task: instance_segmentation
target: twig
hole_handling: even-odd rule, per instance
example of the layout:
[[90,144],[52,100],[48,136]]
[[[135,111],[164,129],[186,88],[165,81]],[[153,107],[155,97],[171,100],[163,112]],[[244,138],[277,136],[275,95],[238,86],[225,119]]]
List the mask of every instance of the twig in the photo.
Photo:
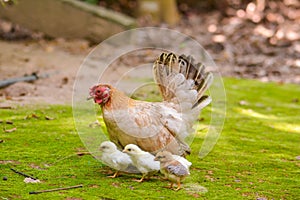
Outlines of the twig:
[[83,187],[82,183],[81,185],[77,185],[68,187],[58,188],[50,189],[46,190],[34,191],[29,192],[29,194],[37,194],[41,193],[50,192],[62,190],[67,190],[72,189],[79,188]]
[[0,109],[12,109],[12,106],[7,106],[3,105],[5,106],[0,106]]
[[25,177],[31,178],[32,179],[36,180],[38,179],[34,177],[26,174],[22,172],[16,170],[12,168],[10,168],[12,171]]
[[15,127],[11,129],[7,129],[3,128],[3,131],[7,133],[11,133],[17,130],[17,128]]
[[76,152],[76,153],[78,156],[89,155],[92,153],[88,152]]

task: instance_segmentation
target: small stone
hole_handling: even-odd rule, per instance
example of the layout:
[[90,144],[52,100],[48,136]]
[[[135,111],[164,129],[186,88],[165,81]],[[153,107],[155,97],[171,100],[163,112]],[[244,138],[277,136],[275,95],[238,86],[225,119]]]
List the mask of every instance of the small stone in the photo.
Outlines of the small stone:
[[4,182],[5,181],[8,179],[5,175],[3,178]]

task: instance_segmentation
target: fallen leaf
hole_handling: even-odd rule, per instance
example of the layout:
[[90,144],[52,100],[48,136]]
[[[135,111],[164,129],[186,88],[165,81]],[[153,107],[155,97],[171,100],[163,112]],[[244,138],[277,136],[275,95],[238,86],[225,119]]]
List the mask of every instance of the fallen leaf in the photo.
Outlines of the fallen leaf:
[[247,101],[243,100],[242,99],[239,103],[239,105],[245,106],[243,105],[249,105],[249,103]]
[[32,168],[41,170],[42,168],[39,166],[33,163],[32,162],[29,166]]
[[0,164],[20,164],[20,162],[19,161],[11,160],[0,160]]
[[199,198],[201,196],[197,193],[192,193],[191,195],[195,198]]
[[206,172],[211,175],[212,173],[213,175],[213,171],[209,170]]
[[256,198],[256,200],[267,200],[267,198],[263,197],[260,197]]
[[38,119],[40,117],[35,114],[29,114],[31,115],[27,115],[24,119],[28,119],[33,118]]
[[132,186],[129,186],[130,191],[131,190],[132,190],[136,189]]
[[25,184],[26,183],[40,183],[40,180],[39,179],[35,179],[37,180],[27,177],[24,179]]
[[117,188],[121,187],[120,186],[120,183],[112,183],[112,187],[113,186]]
[[66,200],[82,200],[82,198],[71,197],[67,197]]
[[99,186],[95,184],[88,186],[91,188],[99,188]]
[[45,116],[45,119],[48,120],[54,120],[55,118],[47,116]]

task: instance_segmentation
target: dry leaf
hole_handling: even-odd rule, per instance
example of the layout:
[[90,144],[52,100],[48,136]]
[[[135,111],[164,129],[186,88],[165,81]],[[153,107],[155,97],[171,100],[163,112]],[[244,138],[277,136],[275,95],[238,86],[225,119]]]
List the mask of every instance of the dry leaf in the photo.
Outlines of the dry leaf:
[[38,116],[37,115],[33,113],[33,114],[28,115],[24,118],[27,119],[33,118],[37,119],[40,117]]
[[239,105],[244,106],[245,105],[249,105],[249,103],[247,101],[243,100],[242,99],[239,103]]
[[45,119],[48,120],[54,120],[55,118],[47,116],[45,116]]
[[112,187],[113,186],[117,188],[121,187],[120,186],[120,184],[118,183],[112,183]]
[[25,184],[26,183],[40,183],[40,180],[39,179],[35,179],[37,180],[27,177],[24,179]]

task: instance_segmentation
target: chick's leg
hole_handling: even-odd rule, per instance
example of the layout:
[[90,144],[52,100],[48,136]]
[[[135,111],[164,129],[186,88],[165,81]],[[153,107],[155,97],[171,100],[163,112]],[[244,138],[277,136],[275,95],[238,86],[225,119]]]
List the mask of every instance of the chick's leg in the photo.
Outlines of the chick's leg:
[[111,178],[116,178],[118,176],[119,172],[120,171],[116,171],[112,176],[107,176]]
[[181,189],[181,186],[180,179],[177,179],[177,186],[179,186],[175,189],[173,190],[177,191]]
[[140,183],[143,182],[144,178],[147,174],[143,174],[141,178],[142,179],[137,180],[133,180]]

